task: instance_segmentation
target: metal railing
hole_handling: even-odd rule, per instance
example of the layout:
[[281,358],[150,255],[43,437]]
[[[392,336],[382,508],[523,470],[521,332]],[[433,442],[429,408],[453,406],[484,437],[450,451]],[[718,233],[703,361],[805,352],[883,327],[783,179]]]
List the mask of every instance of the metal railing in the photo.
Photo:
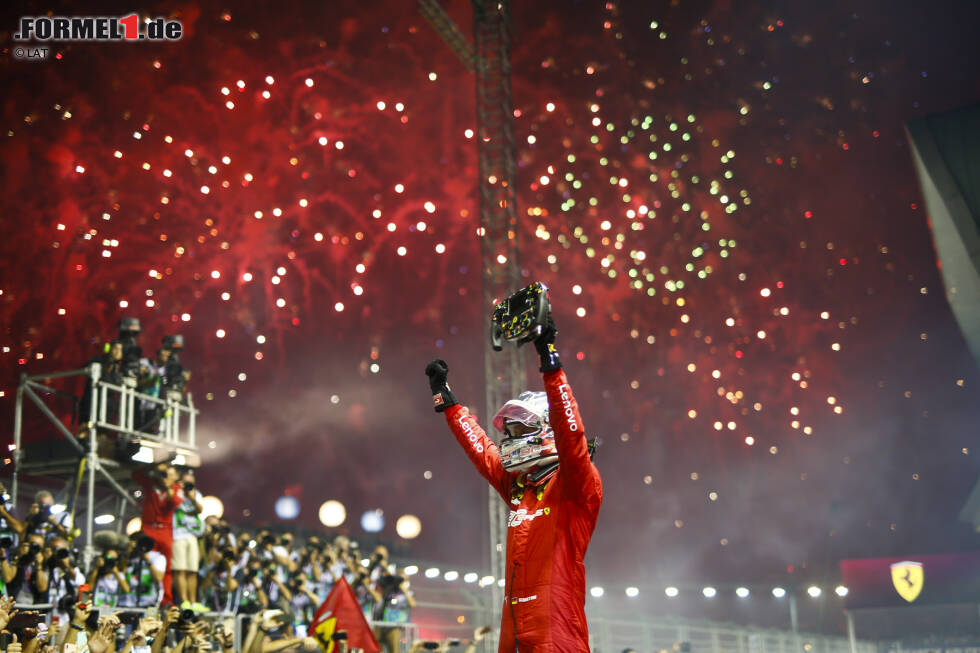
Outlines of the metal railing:
[[[118,464],[108,464],[100,458],[98,441],[100,433],[116,433],[150,448],[173,449],[174,453],[185,458],[196,458],[196,418],[199,410],[195,407],[190,393],[169,392],[162,398],[136,391],[135,379],[123,379],[121,386],[102,379],[102,365],[93,361],[81,369],[32,375],[22,375],[17,391],[14,415],[14,467],[11,486],[12,501],[17,503],[20,474],[36,464],[39,469],[52,462],[48,460],[26,461],[22,440],[24,400],[25,396],[52,425],[57,433],[70,443],[75,452],[75,458],[85,461],[87,509],[85,517],[85,568],[93,556],[92,536],[94,528],[95,490],[97,474],[126,502],[136,505],[135,501],[109,471]],[[77,434],[72,432],[42,399],[46,395],[63,396],[70,393],[51,387],[51,381],[73,377],[86,379],[88,395],[87,406],[87,420],[81,424]],[[147,424],[137,421],[136,417],[142,407],[153,407],[154,419]]]
[[639,622],[591,617],[589,621],[592,652],[598,653],[616,653],[628,648],[651,653],[663,650],[671,651],[676,643],[687,642],[694,653],[878,653],[877,642],[856,641],[853,649],[849,638],[722,624],[685,622],[676,623],[655,621]]

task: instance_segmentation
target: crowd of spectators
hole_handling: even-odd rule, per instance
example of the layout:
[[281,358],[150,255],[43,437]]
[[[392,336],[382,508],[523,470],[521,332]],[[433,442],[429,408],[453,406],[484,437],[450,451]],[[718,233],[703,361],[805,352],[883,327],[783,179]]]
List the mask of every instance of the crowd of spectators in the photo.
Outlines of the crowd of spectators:
[[[53,495],[39,491],[24,520],[17,519],[5,494],[0,504],[0,592],[19,605],[49,606],[42,618],[69,643],[77,624],[84,627],[90,653],[102,653],[90,644],[121,624],[98,619],[119,610],[126,639],[134,650],[119,649],[119,653],[163,653],[143,648],[153,629],[170,628],[178,638],[210,637],[212,649],[225,648],[225,631],[236,615],[246,615],[242,652],[269,653],[290,648],[319,649],[308,628],[316,611],[339,580],[345,578],[384,651],[399,653],[404,632],[401,626],[410,622],[415,600],[405,571],[392,563],[385,545],[366,552],[342,534],[330,539],[313,535],[301,541],[291,533],[236,528],[216,516],[205,517],[192,469],[178,470],[166,462],[135,472],[143,505],[141,529],[126,537],[111,531],[96,532],[96,552],[86,570],[81,551],[74,547],[62,513],[52,513]],[[206,633],[196,623],[211,623]]]

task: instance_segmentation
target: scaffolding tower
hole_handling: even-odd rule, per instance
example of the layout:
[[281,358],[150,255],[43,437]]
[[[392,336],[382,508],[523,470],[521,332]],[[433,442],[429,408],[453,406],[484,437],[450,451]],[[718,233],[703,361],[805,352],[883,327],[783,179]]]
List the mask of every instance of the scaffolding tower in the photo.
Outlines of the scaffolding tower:
[[[79,496],[84,485],[84,519],[74,518],[71,527],[80,527],[84,540],[83,558],[87,571],[94,556],[93,536],[96,525],[96,509],[101,505],[116,499],[115,518],[117,532],[122,529],[127,507],[139,508],[133,494],[125,487],[136,464],[169,461],[194,467],[200,464],[195,432],[197,413],[191,393],[168,392],[163,398],[137,392],[135,379],[123,377],[121,385],[102,378],[102,368],[100,362],[91,362],[83,368],[68,371],[21,376],[16,396],[14,419],[14,463],[11,487],[11,500],[16,505],[23,475],[63,479],[74,497],[67,508],[74,514],[79,513]],[[47,398],[74,393],[53,387],[53,383],[78,377],[86,380],[88,417],[74,433],[46,402]],[[25,397],[38,410],[59,437],[53,441],[23,443],[24,407]],[[135,454],[128,461],[107,455],[105,441],[114,438],[132,443]],[[149,427],[141,424],[137,416],[148,407],[154,407],[159,419]],[[96,497],[96,488],[101,485],[111,490],[100,501]]]
[[[523,286],[519,262],[515,151],[510,73],[511,23],[509,0],[473,0],[475,47],[470,45],[460,29],[445,12],[436,0],[419,0],[420,11],[447,44],[476,76],[477,135],[483,294],[483,306],[488,317],[490,307]],[[500,352],[491,351],[488,319],[483,319],[487,329],[484,335],[485,395],[485,415],[492,415],[499,406],[525,389],[525,371],[517,349],[509,346]],[[508,508],[492,488],[488,488],[488,510],[490,530],[490,569],[496,580],[504,582]],[[503,588],[495,582],[492,594],[491,616],[498,623],[503,600]]]

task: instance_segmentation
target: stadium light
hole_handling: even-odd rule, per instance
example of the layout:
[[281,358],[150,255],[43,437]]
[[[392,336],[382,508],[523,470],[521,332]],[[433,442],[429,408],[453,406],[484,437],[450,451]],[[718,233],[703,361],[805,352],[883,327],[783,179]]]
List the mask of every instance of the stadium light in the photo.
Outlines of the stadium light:
[[104,525],[109,524],[115,521],[115,516],[111,514],[104,514],[98,516],[94,518],[94,523],[98,525]]
[[497,585],[502,588],[505,587],[505,579],[503,578],[497,580]]
[[127,535],[132,535],[142,530],[141,517],[134,517],[127,523],[125,531]]
[[223,515],[224,508],[223,503],[218,497],[209,495],[210,496],[204,496],[201,500],[203,510],[200,515],[202,520],[210,516],[213,516],[220,519]]
[[599,586],[595,586],[590,589],[590,594],[595,598],[601,598],[604,594],[604,589]]
[[479,577],[477,573],[473,572],[469,572],[463,576],[463,581],[466,583],[473,583],[477,581]]
[[715,588],[710,586],[708,586],[703,588],[702,593],[706,598],[713,598],[716,596],[717,592]]
[[776,598],[782,598],[786,596],[786,590],[781,587],[774,587],[772,590],[772,595]]
[[839,597],[843,597],[847,596],[848,592],[849,591],[847,587],[840,585],[835,588],[835,592]]
[[370,533],[376,533],[381,531],[384,527],[385,520],[381,509],[374,510],[370,510],[363,513],[361,519],[361,526],[364,531]]
[[404,539],[414,539],[420,534],[421,528],[421,523],[419,518],[414,515],[407,514],[400,516],[396,522],[396,531],[398,535]]
[[735,592],[739,598],[747,598],[750,594],[749,588],[744,587],[738,587]]
[[437,568],[430,568],[425,571],[425,578],[437,578],[440,574],[440,570]]
[[443,577],[445,581],[450,582],[457,580],[459,577],[459,572],[454,570],[452,571],[447,571]]
[[414,565],[411,565],[404,568],[403,572],[405,576],[413,576],[419,572],[418,566]]
[[679,592],[678,588],[672,586],[668,586],[670,587],[666,587],[664,591],[666,596],[670,598],[674,598],[678,596]]
[[292,496],[284,495],[277,499],[274,505],[274,509],[277,516],[283,520],[292,520],[299,516],[301,508],[298,499]]
[[633,598],[637,597],[639,593],[639,588],[630,586],[625,589],[625,593],[627,597]]
[[482,587],[486,587],[493,584],[495,581],[495,577],[487,575],[481,578],[478,584]]
[[816,586],[810,586],[807,590],[808,595],[813,598],[817,598],[821,596],[822,592],[820,588]]
[[346,520],[346,510],[344,506],[341,502],[334,500],[328,500],[321,505],[318,513],[319,519],[323,525],[331,528],[340,526]]

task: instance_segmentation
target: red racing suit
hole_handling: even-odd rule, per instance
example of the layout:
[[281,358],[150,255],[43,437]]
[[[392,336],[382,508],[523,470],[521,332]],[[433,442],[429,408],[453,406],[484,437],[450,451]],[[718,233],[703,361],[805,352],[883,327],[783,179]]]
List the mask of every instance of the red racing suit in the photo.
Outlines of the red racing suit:
[[502,616],[499,653],[513,653],[516,645],[520,653],[589,652],[588,629],[584,610],[585,596],[585,571],[583,559],[595,525],[602,498],[601,478],[589,456],[583,423],[564,371],[559,369],[543,375],[549,406],[549,422],[554,432],[559,461],[558,471],[546,483],[535,488],[525,486],[526,472],[506,472],[501,464],[498,448],[463,406],[455,405],[445,409],[446,418],[455,436],[476,468],[510,506],[507,542],[505,599]]
[[143,533],[153,539],[155,543],[154,549],[165,557],[167,564],[163,584],[163,595],[161,603],[165,605],[173,605],[172,586],[173,514],[183,501],[183,493],[179,486],[173,486],[173,493],[156,489],[155,484],[143,470],[138,470],[131,475],[141,486],[143,491],[141,520]]

